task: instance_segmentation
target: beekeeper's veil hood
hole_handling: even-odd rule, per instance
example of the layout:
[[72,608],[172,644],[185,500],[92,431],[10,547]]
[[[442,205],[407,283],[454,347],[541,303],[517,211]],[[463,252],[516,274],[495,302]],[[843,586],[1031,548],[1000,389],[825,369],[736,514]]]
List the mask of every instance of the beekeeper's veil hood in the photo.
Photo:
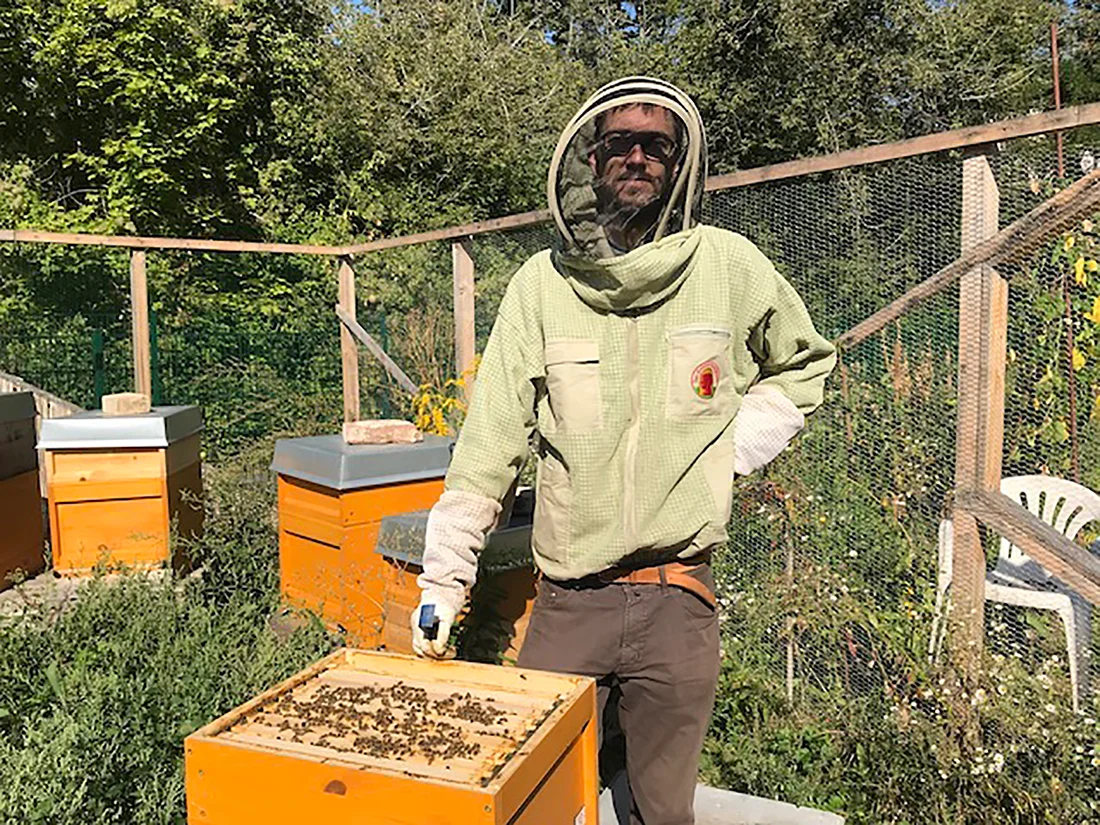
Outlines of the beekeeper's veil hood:
[[562,243],[555,262],[582,299],[596,308],[613,311],[640,309],[667,299],[689,273],[700,235],[696,232],[706,175],[706,147],[702,121],[692,99],[671,84],[650,78],[632,77],[616,81],[600,89],[580,109],[562,133],[553,156],[548,177],[548,200]]

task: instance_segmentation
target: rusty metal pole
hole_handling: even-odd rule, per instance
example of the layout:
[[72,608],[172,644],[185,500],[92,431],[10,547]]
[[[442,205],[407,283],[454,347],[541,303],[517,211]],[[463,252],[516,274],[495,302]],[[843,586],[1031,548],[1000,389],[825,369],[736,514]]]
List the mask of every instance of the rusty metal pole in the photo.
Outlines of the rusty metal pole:
[[[1064,322],[1066,334],[1066,352],[1068,401],[1069,434],[1071,445],[1071,461],[1074,481],[1080,483],[1080,468],[1077,417],[1077,392],[1075,372],[1073,365],[1074,337],[1071,286],[1067,268],[1062,274],[1064,309]],[[1051,25],[1051,42],[1053,85],[1055,110],[1061,110],[1060,80],[1060,69],[1058,45],[1058,24],[1054,21]],[[1057,131],[1056,136],[1057,162],[1058,178],[1063,181],[1065,177],[1063,142],[1062,131]]]
[[[1053,83],[1055,110],[1060,110],[1061,106],[1060,83],[1060,70],[1058,44],[1058,23],[1054,21],[1051,25],[1051,42]],[[1065,178],[1063,147],[1063,134],[1059,130],[1056,134],[1058,172],[1059,178]]]

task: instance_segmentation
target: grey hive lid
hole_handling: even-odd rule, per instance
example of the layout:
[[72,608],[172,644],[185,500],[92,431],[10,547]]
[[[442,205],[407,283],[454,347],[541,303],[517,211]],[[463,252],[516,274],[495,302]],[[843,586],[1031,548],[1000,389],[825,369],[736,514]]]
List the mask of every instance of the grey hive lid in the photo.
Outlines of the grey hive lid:
[[426,434],[423,441],[415,444],[365,445],[347,445],[340,434],[281,440],[277,442],[271,469],[278,474],[314,483],[331,489],[344,490],[388,485],[444,477],[449,465],[454,438]]
[[167,406],[153,408],[150,412],[136,415],[106,416],[99,410],[81,413],[65,418],[43,420],[38,448],[50,450],[75,449],[147,448],[165,447],[203,430],[202,409],[196,406]]
[[[513,516],[508,525],[492,530],[486,538],[486,544],[479,556],[478,566],[481,572],[497,572],[531,565],[533,561],[531,547],[532,515],[513,512]],[[422,567],[429,509],[385,517],[381,521],[375,552],[388,558]]]
[[12,393],[0,393],[0,424],[34,418],[36,414],[36,407],[34,401],[33,393],[28,391]]

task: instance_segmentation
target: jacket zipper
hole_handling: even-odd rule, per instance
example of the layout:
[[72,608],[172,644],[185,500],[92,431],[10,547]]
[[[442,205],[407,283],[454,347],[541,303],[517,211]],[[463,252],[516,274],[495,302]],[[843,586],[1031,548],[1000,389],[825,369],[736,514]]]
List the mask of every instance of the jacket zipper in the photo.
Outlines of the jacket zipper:
[[630,414],[624,458],[623,479],[623,517],[625,550],[628,555],[636,550],[636,514],[635,509],[636,461],[641,422],[640,365],[637,318],[626,318],[626,362],[628,393],[630,401]]

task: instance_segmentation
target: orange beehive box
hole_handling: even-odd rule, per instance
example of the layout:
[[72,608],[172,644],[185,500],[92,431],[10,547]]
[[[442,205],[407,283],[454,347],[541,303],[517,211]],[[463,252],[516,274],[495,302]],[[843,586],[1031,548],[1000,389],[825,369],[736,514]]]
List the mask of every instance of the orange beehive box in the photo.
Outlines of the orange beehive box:
[[20,570],[27,575],[35,575],[45,567],[43,526],[37,455],[35,447],[35,422],[36,410],[32,392],[0,394],[0,524],[5,525],[0,537],[0,592],[10,586],[13,574]]
[[280,585],[285,600],[314,611],[331,626],[343,628],[354,645],[376,648],[381,642],[387,589],[402,567],[374,552],[379,528],[384,517],[430,508],[440,498],[453,440],[429,434],[417,444],[347,445],[339,435],[280,440],[276,445],[272,468],[278,475]]
[[54,570],[69,575],[87,573],[99,562],[144,568],[173,563],[170,535],[174,523],[182,537],[200,534],[203,517],[200,449],[201,409],[191,406],[157,407],[146,414],[107,416],[98,411],[43,422],[40,442],[46,473]]
[[459,662],[434,662],[380,653],[345,649],[334,654],[192,734],[184,741],[188,822],[192,825],[301,825],[305,823],[361,823],[375,825],[597,825],[596,689],[592,679]]

